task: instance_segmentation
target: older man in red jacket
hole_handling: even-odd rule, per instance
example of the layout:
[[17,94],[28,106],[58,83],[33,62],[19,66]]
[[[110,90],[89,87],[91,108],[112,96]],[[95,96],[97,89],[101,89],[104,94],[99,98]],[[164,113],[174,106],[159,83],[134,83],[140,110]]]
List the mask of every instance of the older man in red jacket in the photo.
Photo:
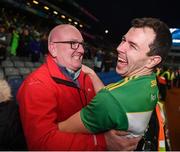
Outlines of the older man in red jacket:
[[90,77],[81,70],[83,55],[84,55],[83,38],[80,32],[73,25],[58,25],[50,32],[48,42],[49,55],[48,55],[44,64],[31,74],[27,78],[23,83],[18,91],[17,98],[19,102],[21,118],[25,135],[29,149],[30,150],[131,150],[135,149],[139,139],[127,139],[120,136],[127,133],[111,130],[105,133],[91,135],[93,134],[69,133],[61,132],[58,128],[58,122],[65,120],[88,104],[94,96],[95,92]]

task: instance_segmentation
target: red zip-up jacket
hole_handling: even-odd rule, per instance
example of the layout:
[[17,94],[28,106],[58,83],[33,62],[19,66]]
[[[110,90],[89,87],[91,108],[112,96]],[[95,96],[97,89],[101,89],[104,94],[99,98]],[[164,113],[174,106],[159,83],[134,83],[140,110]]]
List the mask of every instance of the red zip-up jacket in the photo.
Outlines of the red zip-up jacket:
[[88,104],[94,96],[95,94],[92,83],[90,79],[86,74],[81,71],[78,80],[80,85],[79,87],[69,79],[61,72],[59,68],[50,55],[48,55],[45,63],[32,73],[26,78],[18,91],[17,98],[19,105],[20,114],[23,127],[29,150],[105,150],[106,148],[105,139],[103,134],[98,134],[94,135],[90,134],[73,133],[61,132],[58,128],[58,122],[65,120],[72,115]]

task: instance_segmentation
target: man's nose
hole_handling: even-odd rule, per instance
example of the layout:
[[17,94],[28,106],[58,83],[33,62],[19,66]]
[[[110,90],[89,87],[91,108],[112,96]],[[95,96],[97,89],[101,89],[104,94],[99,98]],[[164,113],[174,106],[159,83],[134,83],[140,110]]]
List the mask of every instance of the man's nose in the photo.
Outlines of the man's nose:
[[128,46],[127,42],[123,42],[122,44],[121,42],[117,48],[117,51],[120,52],[126,52],[128,48]]

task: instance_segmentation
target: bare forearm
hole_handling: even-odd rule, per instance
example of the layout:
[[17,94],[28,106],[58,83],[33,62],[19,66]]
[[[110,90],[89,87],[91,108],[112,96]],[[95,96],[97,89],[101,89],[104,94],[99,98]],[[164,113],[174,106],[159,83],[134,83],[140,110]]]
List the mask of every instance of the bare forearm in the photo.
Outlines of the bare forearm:
[[81,120],[80,116],[80,112],[75,113],[73,116],[72,116],[66,120],[62,122],[59,122],[58,125],[59,130],[66,132],[73,132],[78,133],[76,132],[83,133],[90,133],[85,127],[82,121]]
[[90,74],[89,75],[92,81],[94,88],[94,89],[96,93],[100,91],[98,90],[101,90],[104,86],[103,82],[102,82],[95,72]]
[[104,85],[100,78],[98,76],[95,72],[95,71],[88,67],[84,65],[83,64],[82,69],[86,74],[88,74],[92,81],[94,89],[96,93],[101,89],[105,86]]

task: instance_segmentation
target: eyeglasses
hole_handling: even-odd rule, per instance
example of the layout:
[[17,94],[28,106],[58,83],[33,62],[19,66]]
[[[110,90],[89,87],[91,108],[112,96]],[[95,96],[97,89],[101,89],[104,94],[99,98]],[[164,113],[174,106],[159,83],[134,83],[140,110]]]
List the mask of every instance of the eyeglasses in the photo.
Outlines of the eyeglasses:
[[70,41],[56,41],[51,43],[66,43],[71,45],[71,49],[76,50],[79,48],[79,45],[82,45],[83,49],[85,47],[85,43],[84,42]]

